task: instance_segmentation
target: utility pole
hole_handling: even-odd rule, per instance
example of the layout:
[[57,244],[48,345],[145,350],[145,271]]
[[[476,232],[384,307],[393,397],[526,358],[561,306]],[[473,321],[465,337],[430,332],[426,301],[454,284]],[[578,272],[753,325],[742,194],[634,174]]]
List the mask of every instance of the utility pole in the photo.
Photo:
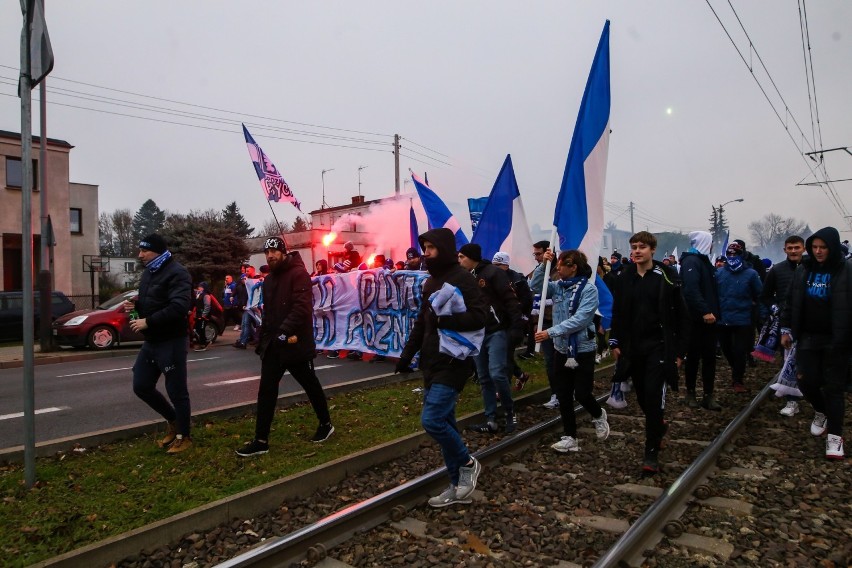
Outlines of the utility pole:
[[400,195],[400,164],[399,160],[400,156],[400,137],[397,133],[394,136],[394,151],[395,173],[395,195],[398,196]]
[[629,204],[630,218],[631,235],[635,233],[634,226],[634,202],[631,201]]
[[55,347],[52,331],[52,314],[51,297],[52,289],[51,268],[49,264],[53,242],[53,236],[49,221],[47,170],[47,136],[46,87],[46,78],[39,84],[40,102],[40,136],[39,161],[40,214],[40,269],[38,275],[38,287],[40,295],[40,319],[39,323],[40,347],[42,352],[54,351]]
[[359,166],[358,169],[358,195],[361,196],[361,172],[362,170],[367,168],[369,166]]

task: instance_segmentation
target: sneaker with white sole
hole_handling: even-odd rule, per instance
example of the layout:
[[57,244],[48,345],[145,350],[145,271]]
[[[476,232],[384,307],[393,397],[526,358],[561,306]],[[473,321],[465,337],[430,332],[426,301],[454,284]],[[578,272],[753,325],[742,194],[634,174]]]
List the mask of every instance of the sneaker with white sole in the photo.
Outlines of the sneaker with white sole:
[[822,436],[827,430],[827,418],[825,414],[818,412],[816,412],[810,427],[810,433],[814,436]]
[[321,424],[317,429],[314,436],[312,438],[312,442],[318,443],[326,440],[333,434],[335,430],[331,423],[327,423],[325,424]]
[[454,504],[470,504],[472,499],[460,499],[457,494],[457,487],[452,484],[440,494],[429,499],[428,504],[433,507],[438,508],[445,507]]
[[471,462],[473,462],[459,468],[459,481],[456,490],[456,497],[461,500],[469,500],[476,487],[478,477],[481,472],[481,463],[471,456]]
[[549,409],[554,409],[559,408],[559,402],[555,394],[553,394],[548,402],[544,403],[542,406]]
[[796,401],[788,401],[783,409],[778,413],[784,416],[791,417],[799,413],[800,409],[799,408],[799,403]]
[[601,440],[606,440],[610,433],[610,427],[607,420],[607,414],[605,410],[601,408],[601,416],[596,419],[592,419],[596,434],[597,438]]
[[550,446],[555,451],[562,453],[575,452],[579,451],[579,447],[578,442],[574,437],[568,436],[562,436],[561,440]]
[[268,442],[265,442],[255,439],[252,441],[247,443],[242,447],[234,451],[239,457],[248,457],[262,455],[268,453],[269,449]]
[[825,456],[829,459],[840,460],[844,459],[843,438],[840,436],[829,434],[826,439],[826,445]]

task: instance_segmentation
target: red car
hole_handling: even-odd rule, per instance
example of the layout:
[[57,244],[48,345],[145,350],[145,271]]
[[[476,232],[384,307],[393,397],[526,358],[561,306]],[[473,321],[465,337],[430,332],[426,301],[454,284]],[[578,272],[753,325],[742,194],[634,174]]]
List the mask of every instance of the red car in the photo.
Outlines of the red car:
[[[145,340],[142,334],[134,332],[129,325],[129,314],[124,311],[123,304],[125,300],[134,300],[138,294],[138,290],[132,290],[113,297],[93,310],[79,310],[60,317],[53,324],[53,334],[59,346],[88,347],[98,350],[110,349],[124,342],[140,342]],[[211,325],[206,326],[207,340],[212,343],[224,330],[224,321],[221,314],[211,313]]]

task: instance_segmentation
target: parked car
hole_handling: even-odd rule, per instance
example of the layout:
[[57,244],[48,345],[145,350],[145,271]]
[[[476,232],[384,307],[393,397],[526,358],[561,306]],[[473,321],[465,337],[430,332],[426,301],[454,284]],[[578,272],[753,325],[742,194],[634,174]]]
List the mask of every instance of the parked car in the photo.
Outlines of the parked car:
[[[126,300],[135,300],[139,290],[133,290],[118,295],[103,303],[93,310],[81,310],[67,314],[55,321],[53,325],[53,333],[58,345],[64,346],[83,347],[99,350],[109,349],[125,342],[144,342],[143,334],[134,332],[130,327],[130,315],[124,310],[123,305]],[[207,325],[207,340],[212,343],[224,330],[224,320],[221,314],[211,314],[211,325]]]
[[[23,339],[23,291],[2,291],[0,295],[0,341],[18,341]],[[53,320],[75,310],[75,306],[62,292],[54,291],[51,298],[51,311]],[[34,291],[34,327],[35,335],[38,336],[40,321],[40,304],[39,291]]]

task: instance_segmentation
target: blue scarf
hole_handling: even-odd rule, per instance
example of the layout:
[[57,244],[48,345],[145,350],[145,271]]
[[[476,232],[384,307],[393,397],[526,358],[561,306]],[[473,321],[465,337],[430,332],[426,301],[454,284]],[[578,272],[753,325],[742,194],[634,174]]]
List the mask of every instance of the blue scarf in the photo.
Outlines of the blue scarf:
[[172,256],[169,250],[167,250],[147,264],[146,268],[152,273],[154,273]]
[[726,256],[726,262],[727,266],[730,271],[735,273],[741,270],[745,267],[742,257],[738,255],[731,256]]
[[[568,311],[569,318],[574,315],[579,307],[582,292],[588,281],[588,277],[575,277],[558,281],[557,284],[563,288],[573,288],[572,294],[569,300]],[[566,366],[573,369],[579,365],[576,360],[579,341],[579,334],[585,330],[580,330],[569,335],[568,340],[569,346],[568,359]]]

